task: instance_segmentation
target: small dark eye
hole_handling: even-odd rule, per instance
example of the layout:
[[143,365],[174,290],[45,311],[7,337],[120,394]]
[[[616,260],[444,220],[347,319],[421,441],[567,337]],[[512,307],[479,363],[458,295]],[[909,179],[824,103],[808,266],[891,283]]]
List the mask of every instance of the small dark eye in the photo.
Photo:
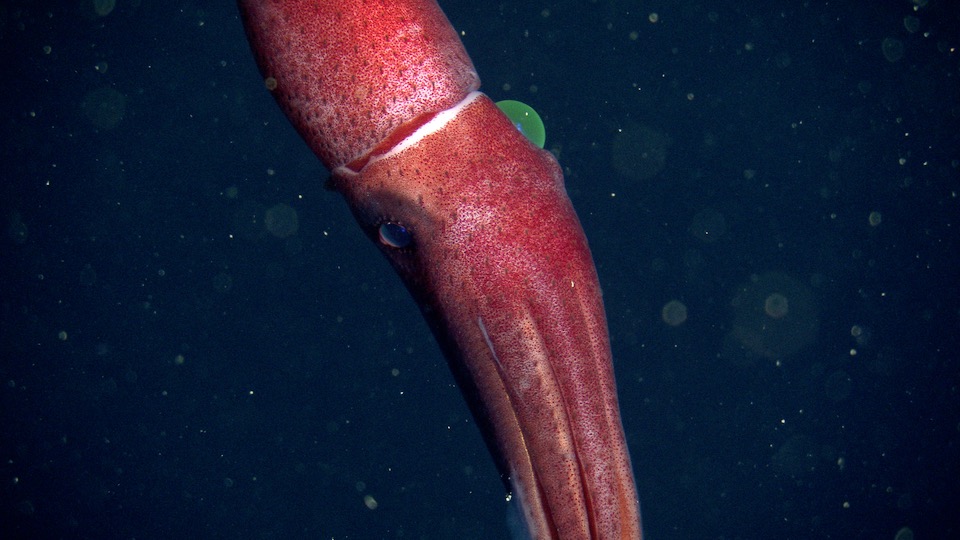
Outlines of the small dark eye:
[[387,222],[380,225],[379,230],[379,237],[381,242],[388,246],[396,248],[404,248],[409,246],[412,241],[412,235],[410,231],[401,225],[391,222]]

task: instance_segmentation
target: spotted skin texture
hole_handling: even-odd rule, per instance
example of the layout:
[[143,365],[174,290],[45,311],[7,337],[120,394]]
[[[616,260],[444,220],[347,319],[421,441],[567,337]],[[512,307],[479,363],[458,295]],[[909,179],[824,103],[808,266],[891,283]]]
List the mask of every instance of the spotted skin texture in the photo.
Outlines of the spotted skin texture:
[[[421,307],[482,430],[506,485],[518,501],[532,539],[640,539],[641,533],[638,500],[619,413],[608,334],[598,279],[584,233],[567,195],[559,165],[550,153],[531,145],[486,95],[471,91],[479,85],[471,64],[442,13],[432,2],[397,0],[386,15],[382,4],[345,1],[324,3],[241,0],[241,7],[262,72],[278,81],[274,94],[300,132],[332,172],[330,185],[345,197],[361,227],[388,258]],[[383,224],[401,227],[411,236],[401,247],[380,237]],[[385,56],[383,47],[416,35],[409,60],[399,49]],[[431,92],[420,93],[424,74],[410,75],[411,66],[430,70]],[[363,39],[363,32],[371,32],[372,48]],[[427,59],[428,48],[443,49]],[[428,38],[426,28],[441,38]],[[344,78],[344,70],[360,75]]]
[[415,0],[394,1],[240,0],[240,7],[248,37],[262,73],[278,103],[309,146],[330,170],[361,156],[387,137],[402,124],[422,114],[447,109],[479,86],[479,78],[458,36],[435,1]]
[[[583,232],[564,188],[561,170],[551,154],[530,144],[486,96],[474,93],[448,124],[399,153],[371,160],[359,174],[342,167],[334,171],[334,185],[344,193],[362,227],[381,248],[419,302],[450,359],[455,373],[462,371],[477,399],[474,411],[489,418],[491,445],[501,455],[514,492],[523,494],[526,518],[535,538],[639,538],[639,516],[630,463],[620,421],[606,325],[597,276]],[[378,226],[385,220],[403,224],[414,238],[412,246],[399,250],[378,241]]]

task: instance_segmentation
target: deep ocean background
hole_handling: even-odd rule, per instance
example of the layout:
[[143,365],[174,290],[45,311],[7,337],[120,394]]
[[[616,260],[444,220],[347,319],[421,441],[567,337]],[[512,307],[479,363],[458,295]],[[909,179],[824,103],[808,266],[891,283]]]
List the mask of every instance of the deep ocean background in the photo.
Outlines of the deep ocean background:
[[[526,101],[540,111],[593,250],[605,296],[626,433],[630,442],[647,539],[923,539],[960,537],[960,255],[960,19],[953,1],[806,2],[450,1],[441,4],[463,37],[489,95]],[[233,3],[136,0],[62,2],[11,0],[0,5],[0,56],[4,77],[0,114],[0,533],[3,538],[369,538],[506,539],[504,490],[478,431],[417,308],[388,265],[361,233],[339,196],[323,189],[327,173],[282,116],[258,74]],[[685,305],[686,321],[663,307]]]

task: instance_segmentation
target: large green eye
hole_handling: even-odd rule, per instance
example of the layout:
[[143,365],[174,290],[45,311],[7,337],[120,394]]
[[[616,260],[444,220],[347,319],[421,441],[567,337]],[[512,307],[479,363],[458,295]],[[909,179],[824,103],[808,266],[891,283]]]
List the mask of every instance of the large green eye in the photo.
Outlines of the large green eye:
[[545,142],[545,128],[542,120],[535,110],[529,106],[521,102],[513,100],[504,100],[495,103],[506,115],[517,128],[522,133],[534,144],[543,149]]

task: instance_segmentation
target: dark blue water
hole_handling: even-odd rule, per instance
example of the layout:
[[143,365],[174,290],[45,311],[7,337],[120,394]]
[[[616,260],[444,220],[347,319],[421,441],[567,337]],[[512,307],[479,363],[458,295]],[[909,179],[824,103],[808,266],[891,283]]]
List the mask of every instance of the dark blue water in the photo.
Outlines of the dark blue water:
[[[641,498],[645,530],[649,539],[892,538],[906,526],[920,539],[958,537],[960,439],[958,246],[960,175],[959,19],[949,4],[777,2],[737,9],[724,2],[634,8],[635,2],[484,3],[444,2],[494,99],[521,99],[539,110],[593,249],[605,294],[625,424]],[[504,538],[507,534],[503,486],[436,345],[401,283],[356,227],[342,200],[322,187],[327,174],[290,127],[263,87],[232,4],[120,1],[112,13],[97,16],[92,2],[6,2],[0,9],[3,72],[0,272],[0,527],[4,538]],[[685,322],[665,324],[661,310],[672,300],[686,306]]]

